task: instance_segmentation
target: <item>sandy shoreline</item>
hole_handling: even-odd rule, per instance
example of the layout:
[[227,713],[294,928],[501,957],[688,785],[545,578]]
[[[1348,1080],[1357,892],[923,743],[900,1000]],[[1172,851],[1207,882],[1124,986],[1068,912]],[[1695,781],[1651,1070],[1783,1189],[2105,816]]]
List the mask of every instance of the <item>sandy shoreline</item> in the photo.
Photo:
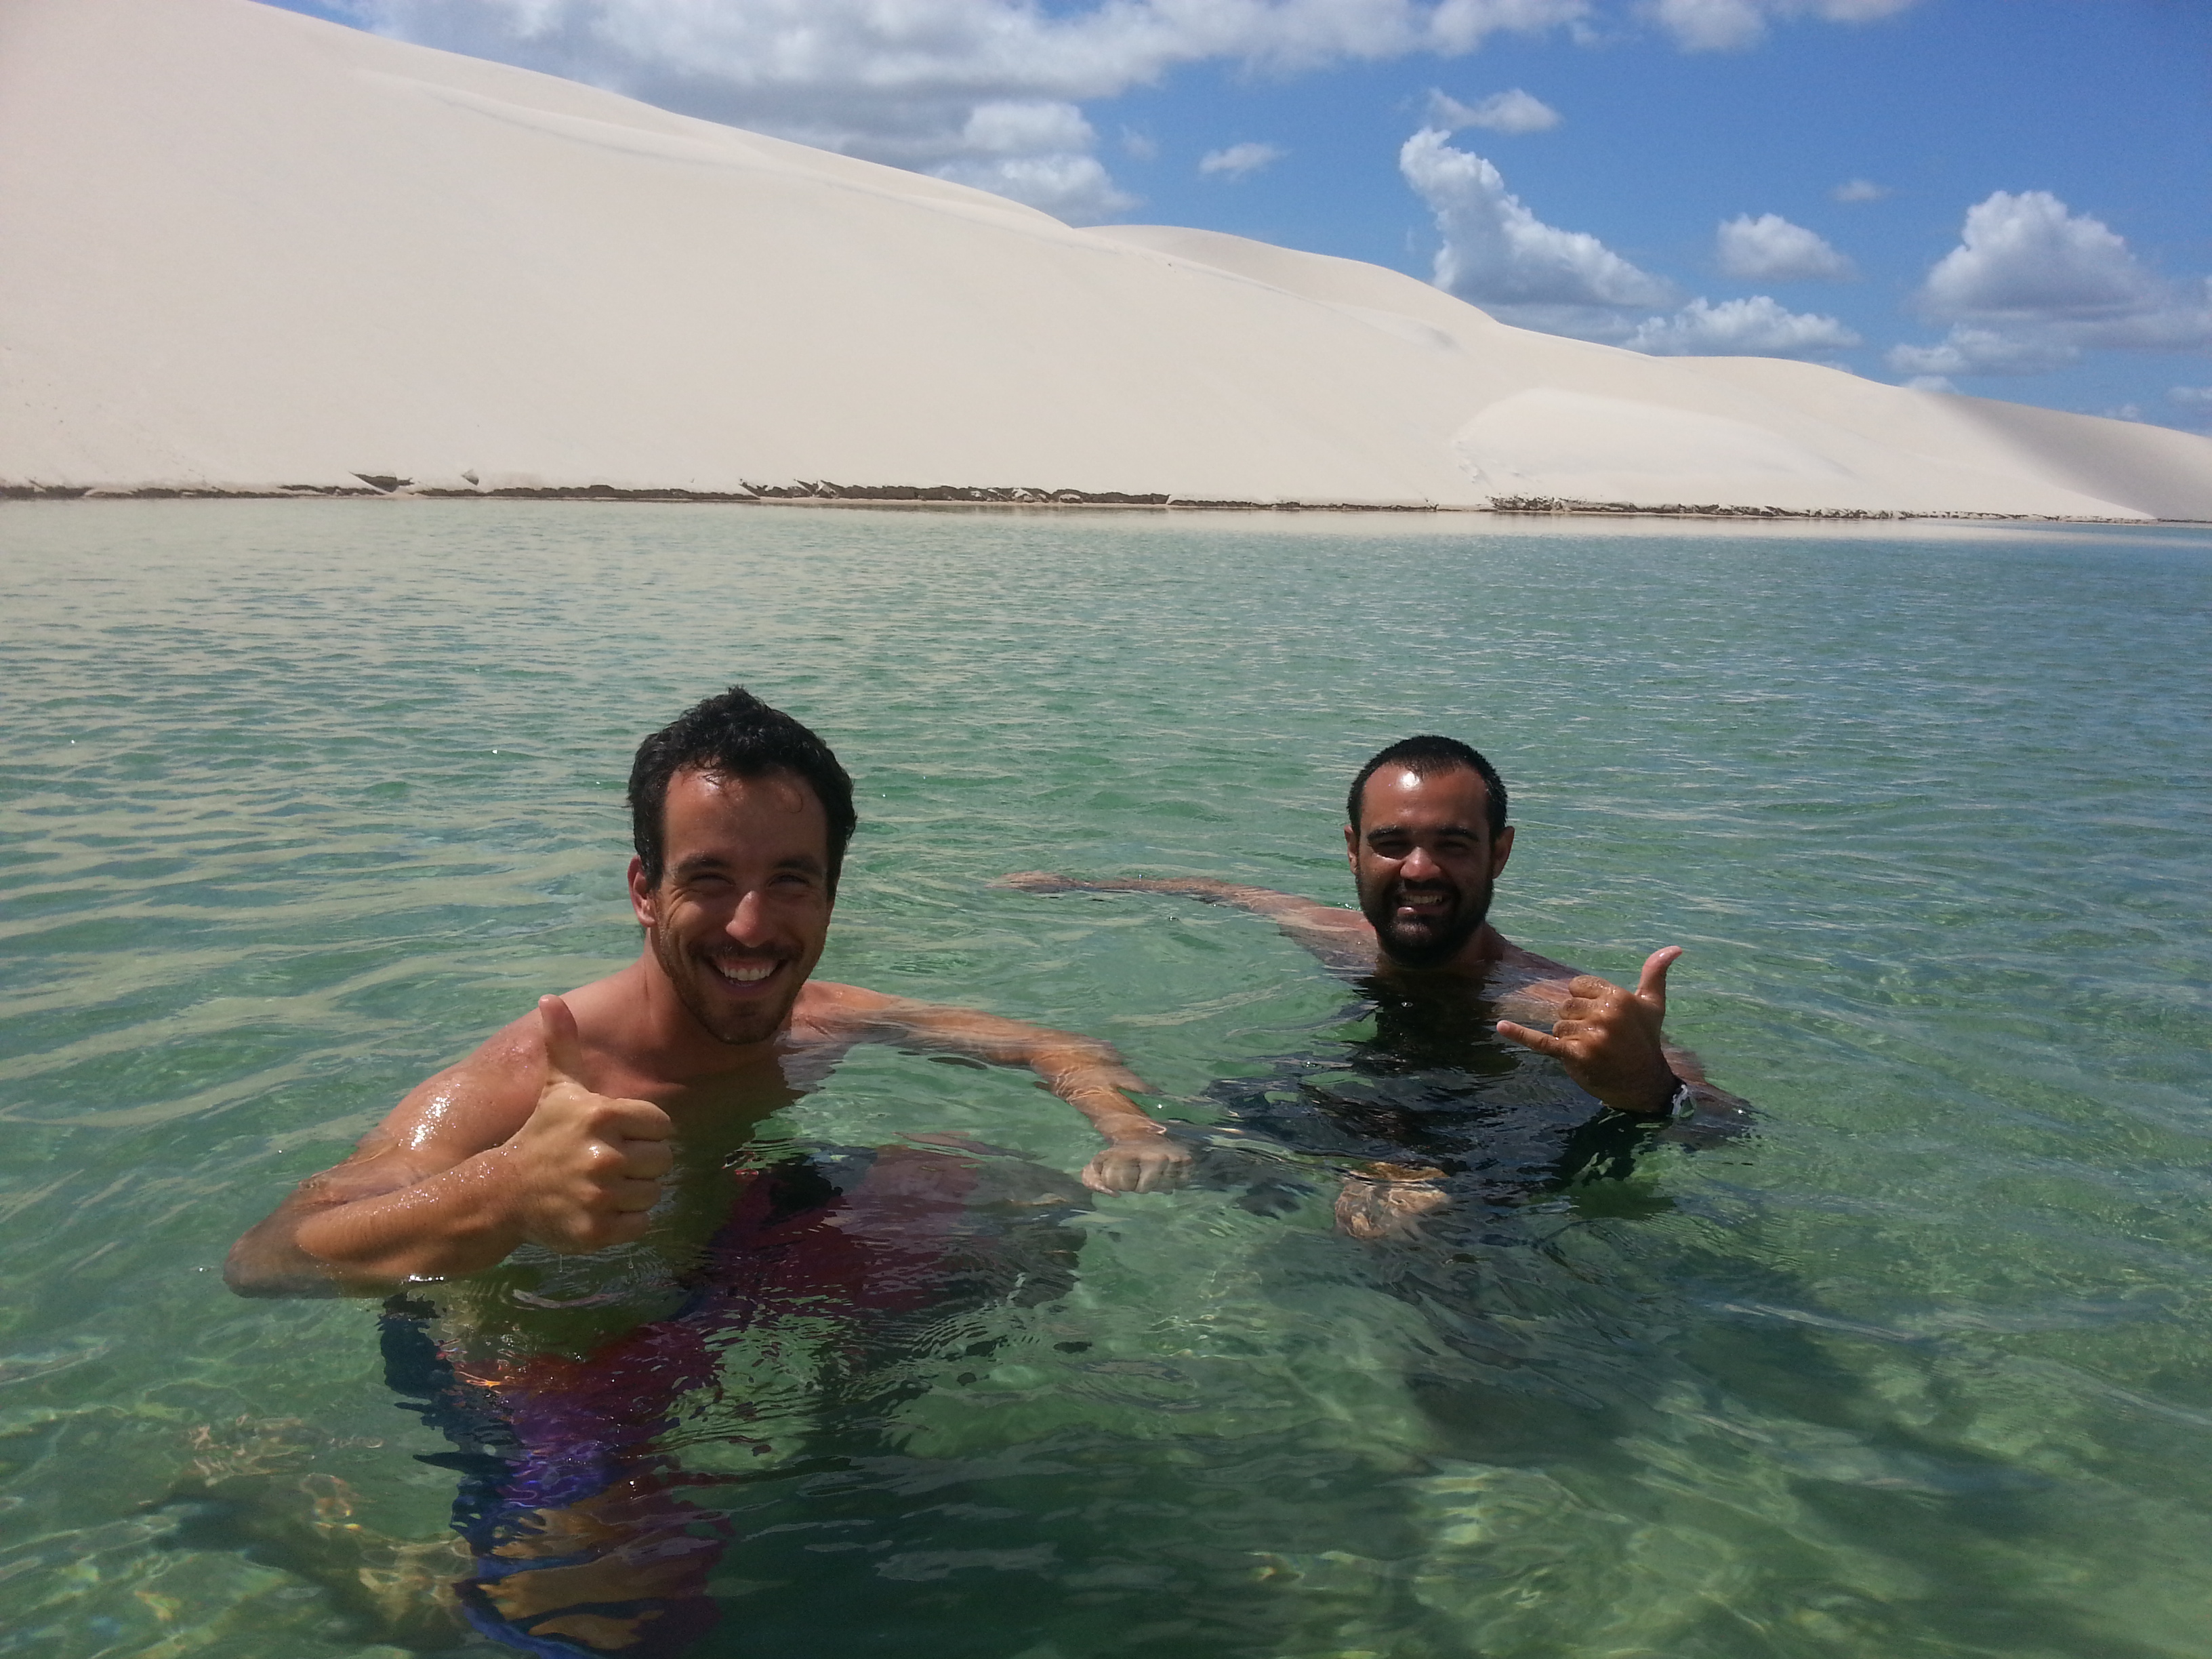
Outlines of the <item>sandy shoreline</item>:
[[1352,515],[1428,515],[1565,520],[1692,519],[1729,522],[2080,525],[2204,526],[2211,519],[2174,519],[1960,511],[1905,512],[1856,508],[1802,509],[1712,504],[1661,505],[1536,500],[1494,501],[1482,505],[1193,500],[1112,493],[842,486],[723,493],[574,486],[483,490],[386,489],[365,484],[357,488],[313,487],[264,489],[168,486],[114,487],[0,485],[0,501],[543,501],[1006,513],[1115,512]]

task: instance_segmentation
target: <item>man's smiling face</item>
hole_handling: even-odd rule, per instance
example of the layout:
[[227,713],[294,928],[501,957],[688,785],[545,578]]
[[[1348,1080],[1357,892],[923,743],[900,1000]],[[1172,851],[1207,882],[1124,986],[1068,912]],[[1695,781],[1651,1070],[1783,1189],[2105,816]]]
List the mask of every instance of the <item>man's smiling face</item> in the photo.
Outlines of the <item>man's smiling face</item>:
[[642,866],[634,860],[629,879],[634,910],[647,930],[652,953],[683,1006],[710,1036],[728,1045],[764,1042],[778,1034],[823,951],[831,911],[826,814],[810,785],[787,772],[732,779],[687,769],[671,779],[665,807],[665,869],[657,886],[645,886]]
[[1488,827],[1487,791],[1480,774],[1464,766],[1420,775],[1395,764],[1385,764],[1364,786],[1358,824],[1346,827],[1347,845],[1362,912],[1375,929],[1385,960],[1401,967],[1437,968],[1451,964],[1475,938],[1486,921],[1494,882],[1510,856],[1514,832],[1510,826],[1493,840]]

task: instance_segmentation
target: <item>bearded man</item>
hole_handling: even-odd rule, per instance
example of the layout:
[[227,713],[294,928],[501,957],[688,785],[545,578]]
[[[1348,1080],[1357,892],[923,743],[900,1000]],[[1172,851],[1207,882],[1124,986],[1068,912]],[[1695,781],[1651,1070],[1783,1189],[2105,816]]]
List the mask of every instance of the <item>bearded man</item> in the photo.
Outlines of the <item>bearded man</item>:
[[[1286,1107],[1279,1087],[1231,1111],[1236,1127],[1264,1129],[1305,1149],[1356,1159],[1337,1206],[1345,1230],[1362,1237],[1403,1231],[1409,1218],[1445,1207],[1455,1188],[1505,1203],[1596,1173],[1623,1173],[1631,1152],[1656,1127],[1705,1117],[1710,1128],[1741,1123],[1744,1103],[1711,1086],[1695,1056],[1663,1041],[1668,971],[1682,951],[1670,945],[1650,953],[1632,990],[1514,945],[1488,921],[1494,890],[1514,850],[1505,785],[1486,757],[1457,739],[1424,734],[1389,745],[1360,769],[1347,793],[1345,842],[1359,904],[1356,912],[1264,888],[1206,879],[1079,879],[1035,872],[1007,877],[1007,884],[1033,891],[1147,891],[1229,904],[1266,916],[1334,969],[1361,983],[1376,1027],[1354,1054],[1358,1086],[1297,1085],[1299,1105]],[[1553,1060],[1573,1089],[1535,1112],[1516,1109],[1512,1097],[1530,1095],[1506,1044]]]

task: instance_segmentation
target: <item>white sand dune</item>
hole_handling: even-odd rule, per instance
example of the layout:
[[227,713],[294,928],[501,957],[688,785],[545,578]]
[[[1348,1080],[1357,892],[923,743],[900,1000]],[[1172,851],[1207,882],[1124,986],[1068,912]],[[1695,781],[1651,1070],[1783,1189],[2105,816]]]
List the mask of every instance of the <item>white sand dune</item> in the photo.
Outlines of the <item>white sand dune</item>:
[[90,489],[500,489],[786,492],[816,489],[1070,491],[1172,501],[1481,507],[1500,498],[1816,511],[2212,519],[2212,441],[2152,428],[1884,386],[1815,367],[1762,359],[1659,359],[1511,328],[1405,275],[1209,233],[1144,227],[1085,230],[963,187],[672,114],[561,80],[385,40],[240,0],[0,0],[0,486],[13,493]]

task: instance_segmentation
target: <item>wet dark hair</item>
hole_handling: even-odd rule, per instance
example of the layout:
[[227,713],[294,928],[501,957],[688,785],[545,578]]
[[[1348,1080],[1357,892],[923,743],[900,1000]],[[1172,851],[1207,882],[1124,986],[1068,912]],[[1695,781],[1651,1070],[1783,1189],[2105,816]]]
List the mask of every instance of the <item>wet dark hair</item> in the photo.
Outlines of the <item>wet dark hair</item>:
[[780,772],[793,775],[811,787],[828,818],[828,886],[834,894],[848,843],[857,824],[851,781],[827,744],[806,726],[737,685],[686,710],[667,726],[644,739],[638,748],[628,786],[634,844],[649,886],[659,886],[665,866],[665,806],[671,780],[679,771],[694,770],[719,777],[753,778]]
[[1472,769],[1482,778],[1486,789],[1489,834],[1493,841],[1504,830],[1507,820],[1507,790],[1495,768],[1481,753],[1459,740],[1436,735],[1418,735],[1394,744],[1370,758],[1354,778],[1347,795],[1347,818],[1356,831],[1359,824],[1364,789],[1372,775],[1386,765],[1396,765],[1421,777],[1462,769]]

